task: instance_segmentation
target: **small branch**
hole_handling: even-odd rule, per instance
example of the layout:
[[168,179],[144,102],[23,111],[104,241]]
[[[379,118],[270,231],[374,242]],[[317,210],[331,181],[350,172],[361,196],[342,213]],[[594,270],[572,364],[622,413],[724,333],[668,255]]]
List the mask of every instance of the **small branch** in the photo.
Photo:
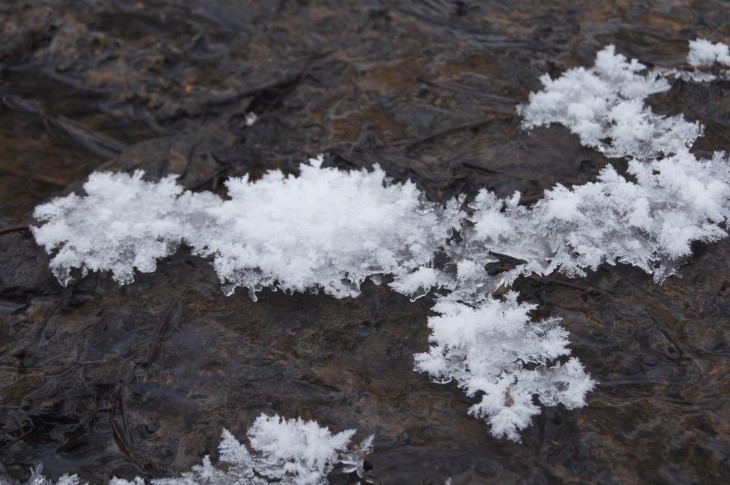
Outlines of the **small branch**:
[[0,235],[8,234],[8,233],[24,231],[28,231],[31,229],[30,228],[29,224],[17,224],[19,225],[15,225],[6,227],[0,229]]
[[112,431],[113,437],[122,452],[130,458],[133,462],[139,466],[139,463],[132,449],[120,431],[116,423],[114,410],[113,407],[110,411],[110,424]]
[[148,366],[152,361],[159,346],[162,337],[167,327],[170,320],[180,304],[179,299],[169,304],[159,319],[149,345],[147,354],[143,362],[143,365]]
[[717,66],[695,66],[688,64],[678,64],[659,62],[645,62],[644,64],[650,67],[657,67],[671,69],[675,69],[688,72],[694,72],[696,71],[714,74],[717,74]]
[[66,181],[52,177],[43,175],[24,172],[10,167],[0,166],[0,171],[4,172],[8,174],[42,183],[54,186],[61,188],[66,188],[70,183]]

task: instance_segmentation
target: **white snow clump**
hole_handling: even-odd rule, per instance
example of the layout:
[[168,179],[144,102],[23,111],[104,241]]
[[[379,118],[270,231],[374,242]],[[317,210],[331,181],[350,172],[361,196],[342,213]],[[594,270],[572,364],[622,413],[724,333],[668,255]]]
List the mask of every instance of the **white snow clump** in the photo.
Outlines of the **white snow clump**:
[[440,315],[429,318],[428,325],[432,332],[429,339],[432,344],[429,353],[416,354],[416,370],[426,372],[443,384],[455,378],[468,395],[482,394],[479,402],[470,408],[470,414],[483,418],[490,424],[492,435],[519,441],[518,430],[528,427],[532,417],[540,413],[540,409],[532,400],[536,394],[544,405],[564,404],[569,409],[585,406],[585,394],[595,386],[577,359],[571,358],[563,364],[551,362],[569,355],[567,331],[559,326],[556,318],[532,322],[528,313],[537,306],[518,303],[516,293],[508,292],[503,301],[489,297],[475,307],[454,301],[439,301],[432,309]]
[[49,254],[56,251],[49,267],[64,286],[69,282],[71,268],[81,268],[84,275],[88,271],[111,271],[115,280],[122,284],[132,283],[134,267],[143,272],[155,272],[157,260],[171,254],[176,250],[181,237],[180,224],[175,209],[176,201],[183,189],[175,183],[175,177],[168,176],[156,183],[142,181],[143,172],[137,171],[132,175],[104,172],[91,174],[84,186],[87,195],[83,197],[73,194],[63,197],[58,197],[35,208],[34,217],[46,224],[31,228],[37,243],[43,246]]
[[[518,430],[525,428],[539,409],[531,403],[534,395],[546,406],[561,403],[570,408],[585,405],[584,397],[595,385],[576,359],[567,360],[567,336],[554,319],[531,323],[527,305],[518,305],[512,293],[499,301],[488,295],[503,286],[511,284],[519,275],[548,275],[557,271],[572,277],[585,275],[585,270],[620,262],[640,267],[660,283],[690,254],[692,241],[712,242],[727,236],[726,226],[730,213],[730,159],[719,151],[709,160],[699,159],[688,149],[703,130],[698,123],[689,123],[680,116],[664,117],[654,114],[644,103],[646,96],[669,88],[663,77],[673,72],[646,71],[636,60],[628,61],[610,46],[598,53],[594,69],[571,69],[555,81],[543,76],[544,91],[530,95],[530,104],[519,108],[526,128],[554,122],[564,124],[580,137],[582,143],[612,156],[630,157],[627,173],[635,180],[624,178],[610,165],[602,169],[596,182],[570,188],[559,185],[545,192],[545,197],[530,208],[519,205],[520,193],[503,199],[483,189],[470,205],[472,212],[461,232],[462,242],[447,248],[457,270],[451,282],[443,282],[444,274],[433,277],[452,293],[438,297],[434,310],[441,315],[429,318],[431,350],[416,356],[416,369],[430,374],[438,383],[455,379],[468,395],[482,394],[481,402],[471,407],[470,413],[488,420],[493,434],[519,440]],[[491,276],[485,266],[506,256],[515,264],[514,269]]]
[[213,256],[215,268],[220,278],[234,287],[247,287],[252,296],[261,288],[275,284],[284,291],[303,291],[321,287],[325,293],[336,297],[357,296],[363,281],[373,275],[390,274],[398,278],[430,264],[435,252],[460,224],[456,200],[445,208],[427,201],[413,183],[393,184],[377,165],[372,171],[345,171],[321,167],[322,158],[310,160],[312,165],[301,165],[300,176],[285,176],[279,171],[270,171],[261,179],[251,183],[247,177],[229,180],[226,184],[230,198],[207,210],[207,215],[214,222],[203,231],[194,231],[185,239],[199,255]]
[[716,63],[730,67],[730,47],[722,43],[714,43],[705,39],[699,39],[689,42],[690,49],[687,58],[687,62],[693,66],[711,66]]
[[401,184],[392,183],[378,166],[369,172],[365,170],[348,172],[321,166],[322,158],[315,158],[302,165],[299,177],[285,176],[280,171],[269,171],[258,181],[250,182],[246,176],[226,182],[230,199],[225,200],[210,192],[194,193],[185,191],[168,176],[158,183],[144,182],[142,171],[132,174],[93,173],[84,185],[87,196],[68,195],[37,207],[33,216],[46,224],[32,229],[37,242],[54,255],[49,266],[60,281],[67,284],[72,266],[95,271],[110,271],[121,285],[133,281],[134,269],[144,272],[154,272],[157,260],[171,254],[183,242],[191,246],[195,254],[213,257],[215,269],[229,294],[239,285],[248,288],[252,299],[262,287],[275,285],[286,291],[322,290],[335,297],[356,296],[364,279],[384,274],[405,277],[416,269],[429,265],[434,253],[461,223],[457,198],[444,207],[429,202],[411,181]]
[[616,54],[614,46],[610,45],[598,53],[594,67],[587,69],[581,67],[569,70],[556,80],[545,74],[540,79],[544,87],[542,91],[530,94],[528,105],[521,106],[517,109],[523,117],[523,127],[527,129],[556,122],[567,127],[580,138],[581,144],[597,149],[609,157],[631,156],[644,159],[661,154],[677,153],[686,150],[702,133],[699,123],[690,123],[681,115],[664,117],[656,114],[644,106],[644,101],[649,95],[670,90],[665,71],[646,71],[646,67],[634,59],[629,61],[622,55]]
[[[470,219],[475,225],[463,234],[468,251],[460,252],[464,260],[475,260],[477,266],[493,260],[492,253],[505,254],[522,262],[513,269],[501,274],[488,288],[509,284],[520,275],[537,274],[543,276],[559,271],[571,277],[585,275],[585,269],[595,270],[602,263],[615,264],[619,262],[636,266],[651,274],[659,284],[672,273],[691,252],[691,242],[696,241],[712,242],[727,236],[723,225],[730,216],[730,161],[724,153],[717,153],[710,160],[699,160],[687,152],[645,163],[634,160],[629,162],[628,172],[636,181],[631,181],[618,174],[610,164],[600,171],[597,182],[569,188],[559,185],[545,193],[545,197],[529,208],[518,205],[518,197],[500,199],[483,190],[471,204],[474,214]],[[469,283],[470,289],[494,279],[481,271]]]

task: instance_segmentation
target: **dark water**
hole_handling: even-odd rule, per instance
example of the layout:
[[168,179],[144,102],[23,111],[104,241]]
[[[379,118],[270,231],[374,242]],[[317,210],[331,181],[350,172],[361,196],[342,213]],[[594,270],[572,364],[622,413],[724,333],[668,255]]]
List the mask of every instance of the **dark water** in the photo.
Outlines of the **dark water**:
[[[20,480],[40,461],[51,478],[71,471],[95,483],[117,476],[167,477],[185,470],[216,449],[222,426],[241,438],[260,411],[314,419],[336,431],[351,428],[376,435],[372,476],[386,483],[500,483],[730,483],[730,343],[728,283],[730,243],[698,246],[682,275],[656,287],[645,274],[628,267],[606,267],[584,279],[521,280],[516,286],[543,314],[563,317],[576,353],[599,383],[584,409],[548,408],[523,435],[521,445],[491,438],[483,424],[465,415],[470,402],[454,385],[439,386],[412,371],[412,355],[427,348],[428,299],[411,302],[381,286],[367,286],[357,300],[264,292],[255,304],[243,292],[224,298],[210,265],[182,250],[123,289],[104,275],[90,275],[69,291],[61,288],[48,273],[46,256],[25,232],[0,235],[0,471]],[[496,2],[402,1],[311,2],[7,0],[0,5],[0,215],[4,226],[25,221],[35,204],[73,189],[95,168],[144,169],[153,177],[179,172],[186,187],[217,190],[225,177],[277,168],[292,172],[305,157],[324,152],[327,162],[346,169],[380,164],[393,178],[412,179],[435,201],[486,187],[501,193],[536,193],[557,183],[572,184],[588,182],[607,161],[560,127],[522,132],[514,107],[540,86],[538,76],[592,63],[596,51],[613,42],[621,52],[649,63],[680,65],[689,40],[698,36],[727,43],[730,38],[730,8],[726,2]],[[707,133],[695,148],[700,152],[730,148],[730,85],[724,81],[696,87],[678,80],[671,92],[653,100],[656,111],[701,120]],[[248,128],[243,119],[253,110],[259,122]]]

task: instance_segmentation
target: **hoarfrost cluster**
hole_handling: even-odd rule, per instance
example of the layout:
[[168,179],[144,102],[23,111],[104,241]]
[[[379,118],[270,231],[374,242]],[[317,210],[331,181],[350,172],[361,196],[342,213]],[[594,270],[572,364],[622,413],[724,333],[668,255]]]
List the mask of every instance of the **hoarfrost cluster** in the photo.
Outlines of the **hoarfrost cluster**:
[[[150,480],[151,485],[194,485],[204,483],[210,485],[255,485],[271,483],[306,485],[322,485],[328,483],[327,476],[337,464],[343,465],[343,473],[357,472],[362,478],[364,472],[362,465],[365,455],[371,451],[373,435],[357,445],[349,445],[355,430],[347,430],[333,435],[327,428],[323,428],[313,421],[304,421],[299,418],[287,420],[277,415],[271,417],[261,413],[247,432],[252,451],[242,444],[227,430],[223,430],[219,447],[219,466],[214,466],[207,455],[201,463],[179,477]],[[53,485],[53,481],[42,475],[42,467],[33,468],[28,485]],[[144,485],[145,481],[140,476],[130,481],[114,477],[108,485]],[[66,474],[59,478],[55,485],[80,485],[79,476]],[[1,478],[0,485],[5,485]]]
[[[730,67],[730,47],[722,43],[714,43],[705,39],[699,39],[689,42],[690,50],[687,59],[688,63],[693,66],[712,66],[716,63],[726,67]],[[723,74],[727,75],[727,71]]]
[[559,325],[559,319],[555,318],[530,323],[529,313],[536,306],[517,302],[517,294],[509,291],[504,300],[488,299],[476,307],[459,302],[440,301],[432,308],[438,315],[429,319],[428,325],[432,332],[430,339],[433,344],[430,352],[416,355],[416,369],[429,374],[444,383],[456,378],[469,396],[481,393],[480,401],[469,409],[470,414],[485,418],[490,425],[492,434],[498,437],[505,436],[515,441],[519,440],[518,430],[527,427],[535,414],[539,414],[539,407],[532,401],[535,394],[545,406],[562,403],[570,409],[583,406],[585,394],[593,387],[593,383],[586,375],[581,364],[573,357],[564,364],[548,365],[548,361],[559,359],[569,354],[566,330]]
[[[558,319],[531,321],[529,304],[519,303],[514,292],[498,298],[492,294],[524,274],[546,275],[558,271],[575,278],[604,263],[637,265],[660,282],[690,255],[692,241],[714,241],[726,236],[725,225],[730,214],[730,159],[722,152],[701,160],[688,150],[702,133],[702,126],[683,117],[656,115],[645,103],[648,96],[670,89],[668,78],[684,75],[677,70],[653,69],[619,55],[611,45],[598,53],[594,67],[571,69],[557,79],[542,77],[544,88],[519,109],[525,129],[557,123],[567,126],[585,144],[613,157],[628,157],[628,178],[609,165],[602,169],[596,182],[570,188],[558,185],[530,208],[519,205],[520,193],[505,199],[483,189],[464,212],[458,209],[464,201],[456,198],[444,206],[429,202],[412,183],[392,183],[380,168],[349,172],[323,167],[321,158],[311,160],[296,177],[272,171],[259,180],[233,179],[227,183],[229,198],[185,191],[169,177],[156,184],[142,180],[142,174],[94,174],[84,187],[87,195],[60,198],[36,208],[36,218],[45,223],[33,231],[38,242],[55,255],[50,266],[62,283],[67,281],[70,268],[111,272],[119,283],[131,282],[134,269],[152,272],[158,259],[170,254],[180,244],[188,244],[195,253],[210,258],[226,288],[247,287],[253,298],[264,285],[290,291],[320,290],[337,297],[356,296],[363,280],[391,274],[393,290],[418,298],[434,286],[441,288],[429,321],[431,349],[416,356],[416,370],[428,373],[437,382],[455,381],[470,395],[482,396],[469,412],[488,421],[492,434],[515,440],[539,410],[532,398],[537,395],[544,405],[582,406],[594,383],[577,359],[569,357],[568,338]],[[728,47],[699,40],[690,44],[689,64],[728,64]],[[484,267],[500,255],[508,255],[516,264],[513,270],[491,276]],[[432,262],[438,251],[447,256],[448,263],[437,268]],[[696,82],[715,79],[715,75],[689,77]]]
[[142,180],[143,173],[94,173],[84,185],[85,197],[73,195],[56,199],[37,208],[34,215],[46,224],[34,229],[36,241],[54,254],[50,267],[61,282],[67,282],[72,267],[96,271],[111,271],[115,280],[122,284],[132,282],[134,270],[154,272],[157,260],[170,254],[182,243],[190,245],[196,254],[213,257],[214,268],[230,293],[238,286],[247,287],[252,297],[265,286],[276,286],[286,291],[321,290],[336,297],[358,296],[361,283],[368,277],[384,274],[405,276],[430,262],[435,251],[461,223],[457,199],[444,208],[428,202],[411,181],[401,184],[391,183],[380,168],[348,172],[321,167],[322,159],[316,158],[300,166],[301,174],[296,178],[273,170],[254,183],[246,177],[227,180],[229,200],[208,192],[196,193],[185,191],[169,176],[156,184]]

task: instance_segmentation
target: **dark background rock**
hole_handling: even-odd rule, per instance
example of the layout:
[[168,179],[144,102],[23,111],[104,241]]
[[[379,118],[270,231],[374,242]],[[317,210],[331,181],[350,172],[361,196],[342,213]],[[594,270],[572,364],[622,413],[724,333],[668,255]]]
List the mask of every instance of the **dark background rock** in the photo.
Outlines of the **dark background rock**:
[[[316,420],[336,431],[355,427],[360,437],[376,433],[373,476],[385,483],[512,483],[596,482],[730,483],[730,331],[728,325],[729,243],[699,246],[680,277],[656,286],[647,275],[628,267],[606,267],[578,281],[558,277],[517,282],[524,298],[539,304],[540,314],[563,317],[576,353],[599,383],[584,409],[546,408],[517,444],[489,437],[485,425],[466,415],[470,400],[453,385],[439,386],[412,371],[413,354],[427,349],[428,297],[413,303],[382,286],[366,285],[360,298],[339,300],[323,296],[263,292],[255,304],[242,292],[224,298],[211,265],[183,250],[159,264],[158,270],[121,289],[105,274],[91,274],[67,290],[54,283],[45,257],[27,232],[0,234],[0,460],[12,477],[24,479],[38,462],[53,479],[69,471],[95,483],[118,477],[176,475],[215,451],[224,426],[241,439],[260,411]],[[595,52],[612,42],[620,52],[650,63],[682,64],[689,40],[699,36],[726,43],[730,35],[730,12],[725,2],[533,2],[367,1],[347,2],[119,1],[9,0],[0,5],[0,136],[0,212],[5,226],[27,221],[35,204],[76,189],[93,169],[145,170],[151,179],[175,172],[188,189],[220,190],[224,178],[249,173],[254,178],[273,168],[293,173],[305,158],[324,152],[326,163],[351,170],[379,163],[394,179],[413,179],[434,201],[486,187],[504,196],[516,190],[530,196],[556,184],[585,184],[607,163],[624,166],[583,147],[561,126],[524,132],[514,108],[540,87],[539,76],[593,63]],[[670,92],[650,100],[659,113],[684,113],[707,126],[696,150],[704,152],[730,147],[728,82],[698,86],[678,81]],[[158,341],[153,337],[163,315],[170,314]],[[259,121],[247,127],[245,117],[253,111]]]

